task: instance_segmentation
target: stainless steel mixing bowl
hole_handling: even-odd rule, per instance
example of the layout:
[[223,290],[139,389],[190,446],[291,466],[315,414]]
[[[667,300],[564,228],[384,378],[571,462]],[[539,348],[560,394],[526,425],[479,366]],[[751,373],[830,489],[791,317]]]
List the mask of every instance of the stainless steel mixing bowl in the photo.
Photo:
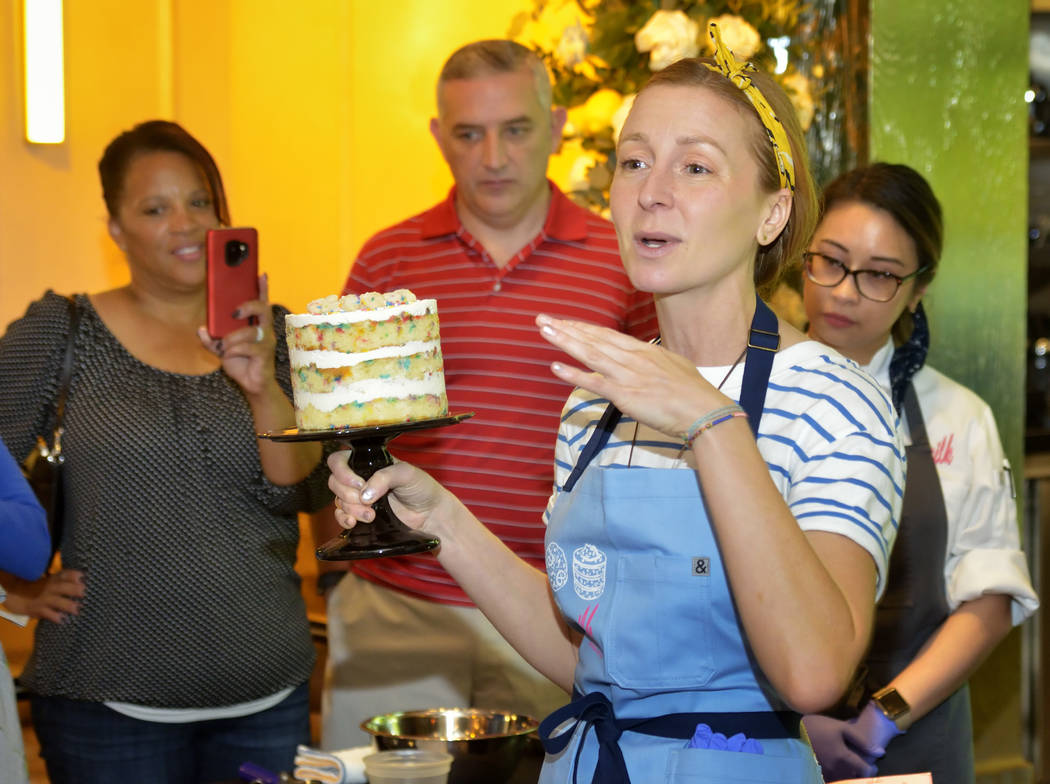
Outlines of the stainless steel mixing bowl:
[[509,780],[539,723],[533,718],[513,713],[493,710],[437,708],[393,713],[372,717],[361,724],[361,728],[373,736],[379,749],[419,748],[446,751],[454,756],[448,784],[500,784]]

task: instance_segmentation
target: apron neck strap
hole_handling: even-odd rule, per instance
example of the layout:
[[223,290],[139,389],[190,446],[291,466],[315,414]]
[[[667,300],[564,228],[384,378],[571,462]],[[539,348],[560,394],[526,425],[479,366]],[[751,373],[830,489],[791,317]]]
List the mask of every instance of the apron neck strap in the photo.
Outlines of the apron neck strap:
[[903,408],[909,431],[910,439],[913,446],[929,447],[928,438],[926,431],[924,420],[914,387],[914,383],[910,381],[903,396]]
[[757,439],[759,425],[762,414],[774,357],[780,346],[780,338],[777,317],[756,293],[756,308],[749,331],[746,360],[742,385],[740,404],[747,414],[753,434]]

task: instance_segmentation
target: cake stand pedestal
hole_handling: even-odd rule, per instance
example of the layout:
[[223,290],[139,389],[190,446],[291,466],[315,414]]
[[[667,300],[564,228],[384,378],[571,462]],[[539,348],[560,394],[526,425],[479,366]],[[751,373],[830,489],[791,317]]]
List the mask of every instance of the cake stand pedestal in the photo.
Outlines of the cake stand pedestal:
[[[440,544],[437,538],[408,527],[394,514],[385,495],[374,503],[375,519],[370,523],[359,523],[316,549],[316,557],[321,560],[352,560],[413,554],[431,551]],[[366,480],[379,469],[393,464],[393,460],[386,447],[389,441],[404,432],[452,425],[471,417],[474,413],[463,413],[441,418],[377,426],[307,431],[295,428],[258,434],[259,437],[279,442],[318,441],[336,441],[345,443],[351,452],[349,467],[357,474]]]

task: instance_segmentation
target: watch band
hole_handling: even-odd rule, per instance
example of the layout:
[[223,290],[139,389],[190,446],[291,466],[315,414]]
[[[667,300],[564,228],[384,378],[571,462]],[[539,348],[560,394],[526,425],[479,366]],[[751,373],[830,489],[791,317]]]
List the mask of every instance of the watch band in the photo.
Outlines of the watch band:
[[910,706],[894,687],[888,686],[873,693],[871,699],[887,717],[895,722],[907,714],[910,710]]

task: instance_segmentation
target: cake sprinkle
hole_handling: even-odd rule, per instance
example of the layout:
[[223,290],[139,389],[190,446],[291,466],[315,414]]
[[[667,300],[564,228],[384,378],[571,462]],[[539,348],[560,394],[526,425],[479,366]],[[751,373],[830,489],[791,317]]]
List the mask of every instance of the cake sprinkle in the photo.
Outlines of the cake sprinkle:
[[350,294],[341,296],[331,295],[310,302],[307,307],[307,312],[314,315],[321,315],[342,312],[352,312],[366,310],[373,310],[416,302],[417,298],[412,292],[406,289],[398,289],[389,293],[369,292],[360,295]]

